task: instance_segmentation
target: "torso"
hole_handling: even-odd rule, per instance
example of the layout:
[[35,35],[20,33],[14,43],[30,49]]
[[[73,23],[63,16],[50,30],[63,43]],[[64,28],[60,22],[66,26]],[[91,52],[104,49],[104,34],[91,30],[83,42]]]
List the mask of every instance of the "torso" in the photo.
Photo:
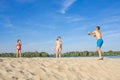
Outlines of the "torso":
[[58,40],[56,42],[56,48],[61,48],[61,46],[62,42]]
[[19,43],[16,45],[18,50],[21,50],[21,44]]
[[95,31],[94,30],[95,34],[97,40],[102,38],[102,35],[100,31]]

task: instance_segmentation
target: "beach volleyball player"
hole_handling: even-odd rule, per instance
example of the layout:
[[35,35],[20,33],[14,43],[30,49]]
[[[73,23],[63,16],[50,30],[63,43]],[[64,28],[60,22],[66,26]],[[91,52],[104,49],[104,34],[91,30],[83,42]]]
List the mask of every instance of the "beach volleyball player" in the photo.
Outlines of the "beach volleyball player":
[[87,34],[95,37],[96,37],[97,41],[96,45],[97,43],[97,50],[99,55],[99,59],[97,60],[103,60],[101,48],[103,44],[102,34],[100,30],[100,26],[96,26],[95,30],[96,31],[90,32]]
[[21,48],[22,44],[21,46],[21,40],[19,39],[17,40],[16,49],[16,57],[17,59],[19,55],[20,57],[21,59]]
[[55,47],[56,54],[56,58],[59,57],[60,58],[61,57],[62,45],[62,41],[60,36],[58,36],[56,40]]

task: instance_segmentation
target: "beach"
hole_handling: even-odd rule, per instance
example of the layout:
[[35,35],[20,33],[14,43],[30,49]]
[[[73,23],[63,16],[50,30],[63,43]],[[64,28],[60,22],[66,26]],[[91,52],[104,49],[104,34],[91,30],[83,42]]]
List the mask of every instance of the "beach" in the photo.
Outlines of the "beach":
[[0,80],[120,80],[120,58],[115,59],[109,58],[104,58],[104,60],[97,60],[97,58],[57,58],[59,59],[53,58],[0,58]]

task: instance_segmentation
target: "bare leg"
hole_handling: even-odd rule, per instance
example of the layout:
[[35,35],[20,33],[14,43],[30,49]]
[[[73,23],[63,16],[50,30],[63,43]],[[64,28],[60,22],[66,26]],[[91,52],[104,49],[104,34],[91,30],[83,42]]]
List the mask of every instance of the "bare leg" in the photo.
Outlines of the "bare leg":
[[59,49],[59,58],[61,58],[61,49]]
[[16,58],[18,58],[18,55],[19,51],[17,49],[16,51]]
[[21,50],[19,50],[20,58],[22,57]]
[[56,59],[58,56],[58,49],[56,49]]
[[59,58],[61,58],[61,54],[59,52]]
[[57,56],[59,59],[59,51],[58,49]]
[[57,57],[57,50],[56,52],[56,59]]
[[99,60],[100,60],[104,59],[102,57],[102,52],[100,48],[98,46],[97,50],[99,55]]

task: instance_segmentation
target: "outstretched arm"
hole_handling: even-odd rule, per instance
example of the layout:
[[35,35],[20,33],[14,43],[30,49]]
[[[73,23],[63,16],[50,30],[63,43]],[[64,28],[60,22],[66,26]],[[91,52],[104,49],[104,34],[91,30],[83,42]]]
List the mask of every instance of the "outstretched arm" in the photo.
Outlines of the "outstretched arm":
[[87,34],[95,37],[96,36],[95,32],[90,32]]

